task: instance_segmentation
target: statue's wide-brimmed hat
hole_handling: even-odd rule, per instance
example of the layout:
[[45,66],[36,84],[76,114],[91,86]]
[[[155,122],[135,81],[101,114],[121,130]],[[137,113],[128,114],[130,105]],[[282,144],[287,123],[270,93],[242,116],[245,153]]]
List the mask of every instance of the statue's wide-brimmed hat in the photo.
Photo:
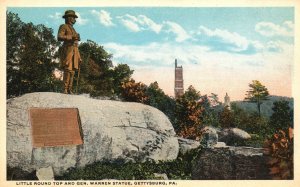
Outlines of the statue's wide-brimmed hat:
[[71,10],[66,10],[65,13],[66,14],[62,16],[63,18],[70,17],[78,18],[78,17],[75,13],[75,11]]

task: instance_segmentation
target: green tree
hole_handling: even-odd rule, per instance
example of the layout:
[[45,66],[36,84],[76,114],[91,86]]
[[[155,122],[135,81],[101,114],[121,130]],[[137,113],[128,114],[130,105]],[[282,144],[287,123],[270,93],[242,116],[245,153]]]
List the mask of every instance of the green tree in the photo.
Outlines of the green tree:
[[202,105],[200,92],[196,90],[193,86],[189,86],[189,87],[182,96],[179,97],[176,101],[176,107],[175,112],[176,118],[175,123],[178,128],[177,132],[179,136],[181,136],[185,138],[196,139],[200,138],[201,134],[200,131],[202,123],[201,117],[204,110],[203,103]]
[[268,119],[263,116],[259,116],[258,112],[249,112],[244,109],[240,108],[236,103],[232,103],[231,108],[232,113],[233,111],[234,122],[233,120],[234,127],[236,127],[246,131],[247,132],[251,135],[251,139],[246,141],[240,141],[236,142],[238,146],[239,145],[257,147],[262,147],[264,141],[266,137],[266,136],[271,135],[270,134],[267,129],[268,123]]
[[263,101],[268,100],[269,93],[267,88],[263,85],[257,80],[253,80],[251,84],[249,84],[250,90],[248,91],[247,92],[245,99],[245,101],[249,102],[256,103],[259,115],[260,117],[261,113],[261,103],[262,105]]
[[220,124],[222,128],[226,128],[235,127],[234,118],[234,113],[230,110],[228,106],[227,107],[226,106],[220,114],[219,121],[220,119]]
[[7,22],[6,29],[7,30],[6,41],[7,42],[6,49],[6,56],[7,64],[6,62],[7,72],[7,97],[17,96],[21,94],[20,91],[21,82],[20,78],[20,68],[19,70],[20,60],[19,55],[21,51],[22,43],[21,37],[22,35],[22,28],[24,27],[25,23],[22,22],[18,16],[19,15],[9,12],[7,12],[6,18]]
[[201,118],[204,126],[209,126],[220,127],[219,116],[219,111],[223,110],[223,105],[222,107],[221,102],[219,102],[217,94],[211,93],[211,96],[206,96],[208,95],[201,96],[201,101],[203,108],[204,106],[204,112],[203,110]]
[[42,25],[35,25],[31,23],[25,23],[21,21],[17,14],[7,12],[7,47],[6,45],[7,53],[7,96],[8,98],[21,95],[27,93],[41,91],[54,91],[54,80],[53,71],[58,67],[58,63],[54,62],[57,55],[56,49],[58,44],[53,34],[53,30]]
[[81,65],[81,68],[79,84],[79,93],[89,93],[93,97],[102,96],[106,95],[110,96],[113,92],[112,80],[109,75],[109,68],[112,68],[112,60],[111,62],[112,55],[107,53],[102,46],[100,46],[96,43],[90,40],[86,41],[88,42],[84,42],[79,45],[79,50],[83,61]]
[[213,93],[212,92],[210,96],[207,97],[210,98],[210,102],[211,104],[209,105],[213,106],[217,106],[221,105],[221,102],[220,102],[217,94]]
[[168,117],[172,124],[174,124],[175,120],[175,108],[176,104],[175,100],[170,97],[164,93],[164,92],[159,86],[157,82],[155,81],[156,82],[152,83],[147,87],[146,94],[148,97],[147,105],[148,104],[162,111]]
[[117,96],[121,95],[122,89],[122,84],[129,81],[133,72],[127,64],[118,64],[117,66],[113,66],[112,60],[112,55],[105,51],[103,46],[98,45],[96,42],[89,40],[86,42],[82,42],[79,46],[79,48],[83,61],[81,65],[80,79],[79,82],[79,93],[89,93],[92,97],[103,96]]
[[233,111],[234,121],[234,126],[238,128],[242,129],[252,134],[258,134],[262,136],[265,136],[267,132],[266,130],[268,122],[268,119],[263,116],[258,116],[260,115],[256,112],[248,112],[243,109],[239,107],[235,104],[233,103],[231,106],[231,110]]
[[131,77],[133,73],[133,72],[127,64],[118,64],[118,65],[114,67],[115,68],[109,71],[111,72],[110,74],[113,80],[113,85],[114,93],[118,95],[122,94],[121,93],[122,88],[122,84],[125,82],[128,82]]
[[270,118],[269,127],[271,132],[275,132],[274,133],[279,130],[286,130],[290,127],[293,127],[293,110],[290,108],[289,103],[288,101],[282,100],[281,101],[277,101],[273,103],[273,108],[272,106],[273,113]]
[[243,109],[239,107],[238,107],[236,103],[232,103],[231,105],[231,109],[233,113],[234,117],[234,123],[236,127],[241,129],[246,130],[247,126],[250,125],[249,122],[249,116],[250,114]]

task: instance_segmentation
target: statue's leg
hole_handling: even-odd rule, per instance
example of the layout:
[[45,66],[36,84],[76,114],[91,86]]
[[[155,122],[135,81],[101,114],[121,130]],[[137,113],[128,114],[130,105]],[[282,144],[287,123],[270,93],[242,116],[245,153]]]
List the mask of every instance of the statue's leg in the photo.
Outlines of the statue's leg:
[[68,94],[68,88],[69,90],[68,86],[69,88],[70,77],[70,73],[68,69],[66,69],[65,68],[63,77],[64,87],[64,93],[67,94]]
[[70,76],[68,88],[69,94],[73,94],[72,89],[73,85],[73,81],[75,73],[75,71],[73,70],[71,71],[69,71]]

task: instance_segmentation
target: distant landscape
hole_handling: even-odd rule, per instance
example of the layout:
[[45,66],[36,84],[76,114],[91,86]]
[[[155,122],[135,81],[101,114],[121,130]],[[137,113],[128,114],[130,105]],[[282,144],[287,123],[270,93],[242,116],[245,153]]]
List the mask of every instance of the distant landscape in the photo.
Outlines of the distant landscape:
[[[264,101],[262,105],[261,106],[261,114],[264,116],[270,117],[273,113],[272,109],[273,105],[273,102],[282,100],[290,102],[289,103],[289,105],[292,110],[294,107],[294,102],[293,98],[282,96],[276,96],[270,95],[269,98],[269,100]],[[253,112],[257,111],[257,108],[255,103],[251,103],[243,101],[233,101],[230,103],[235,104],[239,107],[247,111],[248,112]]]

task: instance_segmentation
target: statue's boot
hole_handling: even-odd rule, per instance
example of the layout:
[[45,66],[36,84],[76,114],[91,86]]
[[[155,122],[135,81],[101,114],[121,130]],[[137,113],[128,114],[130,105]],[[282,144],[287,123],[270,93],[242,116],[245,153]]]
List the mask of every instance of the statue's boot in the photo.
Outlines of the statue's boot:
[[64,94],[68,94],[69,85],[70,79],[70,74],[68,70],[65,70],[63,75],[64,87]]

